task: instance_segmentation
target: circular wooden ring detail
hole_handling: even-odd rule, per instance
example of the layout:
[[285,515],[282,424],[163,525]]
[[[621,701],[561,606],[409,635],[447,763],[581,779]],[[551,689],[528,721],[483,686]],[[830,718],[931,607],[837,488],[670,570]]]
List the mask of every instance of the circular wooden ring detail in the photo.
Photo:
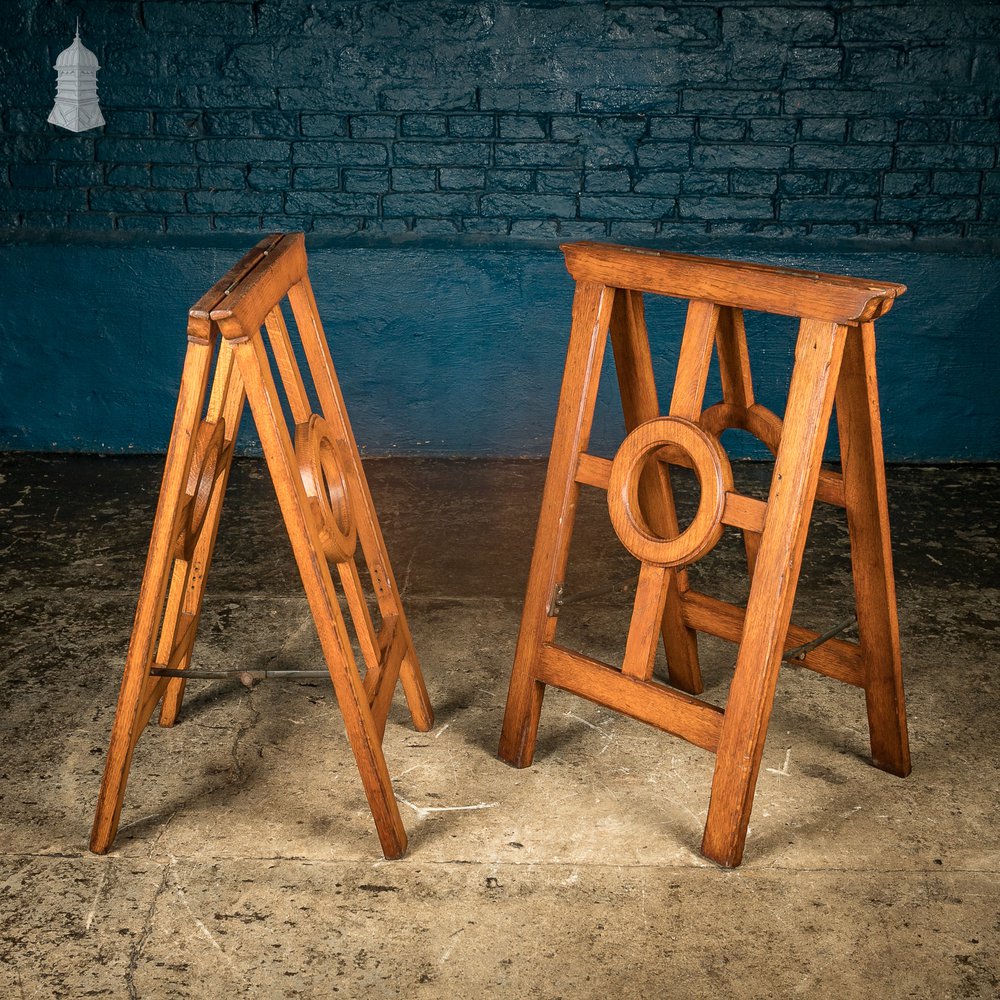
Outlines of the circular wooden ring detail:
[[[732,472],[728,457],[717,440],[695,423],[683,418],[667,416],[654,419],[639,426],[626,437],[612,463],[608,491],[608,507],[614,529],[626,549],[643,562],[668,567],[687,565],[699,559],[714,547],[721,535],[726,492],[733,489]],[[639,504],[639,484],[643,469],[650,456],[666,446],[673,446],[686,454],[699,481],[701,493],[698,509],[690,525],[675,538],[667,539],[656,536],[646,521]]]
[[352,559],[357,545],[357,527],[352,514],[347,483],[342,467],[340,446],[331,428],[321,416],[313,413],[307,423],[296,426],[295,451],[304,487],[315,517],[324,553],[332,561],[338,563]]
[[185,491],[187,499],[184,517],[184,556],[189,559],[192,555],[206,517],[215,483],[218,476],[225,443],[225,421],[221,418],[215,422],[202,421],[198,428]]
[[766,446],[772,455],[776,455],[779,447],[782,433],[782,420],[770,410],[759,404],[752,404],[749,408],[733,404],[719,403],[704,411],[699,422],[704,429],[717,438],[726,430],[733,429],[742,430],[750,434]]

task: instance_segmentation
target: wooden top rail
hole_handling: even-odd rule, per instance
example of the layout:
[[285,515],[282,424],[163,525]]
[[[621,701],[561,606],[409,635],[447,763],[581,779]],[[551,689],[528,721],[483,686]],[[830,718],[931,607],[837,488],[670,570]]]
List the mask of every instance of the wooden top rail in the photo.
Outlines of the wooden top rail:
[[189,311],[188,340],[204,343],[209,343],[213,334],[211,314],[235,288],[274,248],[282,239],[284,234],[278,233],[265,236],[254,248],[249,251],[206,292],[198,300]]
[[574,279],[687,299],[701,300],[770,313],[852,325],[874,320],[890,309],[896,296],[905,293],[906,285],[875,282],[850,277],[638,248],[590,242],[562,245],[567,268]]
[[[210,313],[211,321],[216,322],[226,339],[240,340],[258,331],[264,323],[265,318],[286,295],[291,287],[307,276],[307,265],[303,233],[297,232],[283,235],[261,255],[250,271],[245,274]],[[261,244],[254,250],[260,250]]]

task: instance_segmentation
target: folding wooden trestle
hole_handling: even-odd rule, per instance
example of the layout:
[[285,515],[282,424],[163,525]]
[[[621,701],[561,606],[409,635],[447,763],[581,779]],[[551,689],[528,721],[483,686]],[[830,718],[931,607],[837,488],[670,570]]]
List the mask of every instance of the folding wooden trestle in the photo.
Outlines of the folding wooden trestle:
[[[117,831],[133,749],[160,700],[160,726],[173,726],[180,709],[190,663],[236,439],[245,402],[249,401],[333,685],[385,856],[393,859],[405,853],[407,840],[380,745],[393,692],[400,677],[415,726],[424,732],[432,727],[433,715],[309,281],[302,233],[266,236],[189,311],[187,351],[163,479],[91,839],[93,852],[109,851]],[[287,295],[322,414],[315,412],[297,363],[281,307]],[[364,678],[359,673],[328,565],[335,563],[366,666]],[[375,630],[354,559],[358,540],[376,593],[381,629]],[[264,326],[296,430],[292,441],[260,327]]]
[[[545,685],[551,684],[670,732],[718,755],[701,853],[727,867],[740,864],[780,663],[789,646],[816,645],[817,633],[789,624],[814,498],[847,508],[860,641],[831,640],[806,651],[799,662],[815,671],[865,689],[873,763],[903,777],[910,769],[876,380],[874,323],[906,289],[901,285],[583,242],[562,248],[576,285],[569,348],[500,746],[500,757],[519,768],[532,762]],[[621,670],[557,644],[557,616],[580,485],[606,488],[611,522],[623,545],[642,562]],[[793,373],[783,420],[754,400],[743,308],[800,318]],[[691,590],[684,567],[704,556],[717,542],[725,524],[743,529],[751,586],[746,609]],[[660,413],[644,316],[643,292],[690,300],[669,411]],[[603,354],[610,333],[628,435],[612,461],[587,453]],[[767,503],[738,493],[719,436],[726,428],[739,428],[759,438],[776,456]],[[741,644],[725,711],[693,696],[703,691],[695,639],[700,630]],[[702,493],[694,520],[680,532],[667,466],[672,463],[695,469]],[[842,473],[820,468],[835,400],[841,447]],[[702,409],[713,346],[718,354],[723,400]],[[661,635],[674,690],[652,680],[654,656]]]

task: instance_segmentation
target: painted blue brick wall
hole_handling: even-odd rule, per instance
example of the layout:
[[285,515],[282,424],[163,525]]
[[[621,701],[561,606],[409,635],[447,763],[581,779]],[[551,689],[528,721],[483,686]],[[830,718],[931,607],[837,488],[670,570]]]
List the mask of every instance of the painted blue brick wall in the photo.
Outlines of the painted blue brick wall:
[[[169,430],[187,307],[264,230],[306,230],[321,304],[361,439],[373,453],[543,454],[550,432],[572,289],[555,246],[561,239],[607,239],[906,281],[911,289],[881,325],[880,369],[888,455],[897,460],[1000,459],[1000,300],[1000,6],[991,0],[944,2],[548,0],[388,2],[287,0],[8,0],[0,12],[0,448],[118,451],[162,450]],[[54,94],[56,54],[69,43],[78,14],[85,43],[99,55],[104,129],[74,135],[45,124]],[[779,323],[754,325],[761,353],[760,394],[779,406],[790,343]],[[653,305],[663,378],[668,380],[678,326],[668,304]],[[598,413],[597,438],[606,450],[620,437],[620,418],[610,402]]]
[[[312,282],[357,436],[371,454],[544,455],[548,449],[569,329],[573,284],[557,251],[540,248],[417,247],[310,249]],[[168,440],[184,351],[186,310],[239,256],[246,238],[218,237],[212,247],[116,246],[0,246],[0,272],[10,288],[24,289],[0,310],[0,445],[15,449],[100,452],[161,451]],[[810,266],[905,282],[909,290],[877,324],[880,385],[886,452],[890,460],[1000,460],[1000,409],[997,390],[996,327],[1000,309],[1000,258],[936,253],[776,253],[772,247],[742,256],[794,267]],[[796,324],[788,318],[747,314],[757,399],[781,413],[793,357]],[[648,295],[647,314],[663,407],[669,398],[685,316],[681,301]],[[609,350],[595,422],[594,448],[611,456],[624,433]],[[725,440],[734,457],[764,457],[741,432]],[[260,453],[249,424],[241,438],[241,449]],[[714,376],[706,399],[720,398]]]
[[[1000,57],[1000,6],[992,2],[893,2],[662,3],[590,0],[559,2],[307,2],[303,0],[13,0],[0,5],[4,107],[0,221],[9,230],[151,231],[179,234],[295,228],[322,234],[383,239],[407,233],[537,240],[589,237],[650,241],[748,234],[801,239],[1000,241]],[[85,41],[98,55],[106,128],[75,137],[45,124],[54,88],[53,57],[69,42],[75,14],[81,13]]]

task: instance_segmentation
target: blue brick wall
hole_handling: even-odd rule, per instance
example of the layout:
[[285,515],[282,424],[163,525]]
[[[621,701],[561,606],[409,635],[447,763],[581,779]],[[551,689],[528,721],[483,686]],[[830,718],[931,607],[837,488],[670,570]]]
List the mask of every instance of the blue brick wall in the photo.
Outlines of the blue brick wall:
[[[568,335],[573,287],[559,252],[541,247],[313,247],[309,273],[357,437],[369,454],[468,455],[544,455],[548,452]],[[247,238],[218,236],[200,246],[92,245],[0,245],[0,274],[11,294],[0,288],[0,448],[34,451],[161,452],[168,441],[185,347],[186,310],[240,255]],[[1000,308],[1000,257],[929,252],[778,253],[771,244],[742,256],[789,267],[812,267],[904,282],[909,290],[877,324],[880,398],[886,454],[890,461],[1000,460],[1000,421],[995,334]],[[781,413],[793,361],[796,324],[790,318],[747,314],[756,399]],[[650,295],[646,310],[661,405],[668,406],[686,312],[683,301]],[[609,349],[596,410],[592,450],[611,457],[625,434]],[[727,432],[723,440],[732,457],[767,457],[743,432]],[[251,420],[245,419],[240,450],[261,453]],[[717,402],[722,388],[713,369],[705,399]]]
[[[327,236],[381,240],[474,236],[478,242],[599,238],[646,242],[759,235],[799,241],[920,242],[994,248],[1000,243],[1000,5],[993,2],[898,3],[791,0],[772,3],[646,2],[622,0],[563,2],[310,2],[295,0],[11,0],[0,4],[0,73],[3,95],[0,222],[9,240],[72,231],[183,235],[296,228]],[[98,54],[105,128],[75,136],[45,124],[54,93],[53,59],[70,41],[78,12],[85,43]]]

